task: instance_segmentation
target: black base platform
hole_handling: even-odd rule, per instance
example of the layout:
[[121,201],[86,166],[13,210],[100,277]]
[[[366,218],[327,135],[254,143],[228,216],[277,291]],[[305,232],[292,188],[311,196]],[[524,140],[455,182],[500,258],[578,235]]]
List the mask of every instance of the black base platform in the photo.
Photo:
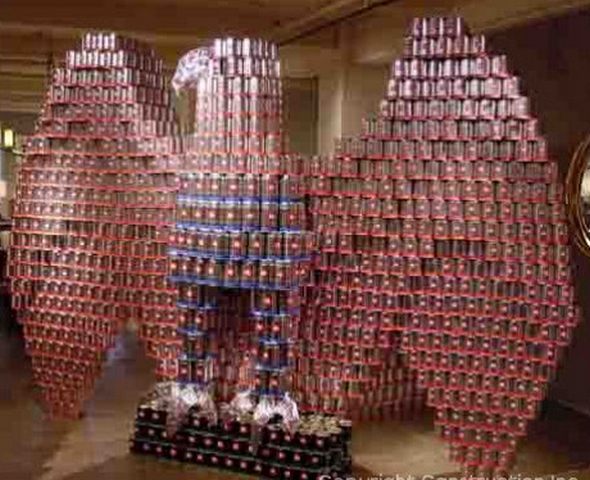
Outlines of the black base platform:
[[134,432],[130,447],[133,453],[148,455],[189,463],[230,470],[263,478],[298,480],[325,480],[350,474],[351,462],[349,447],[351,432],[350,422],[337,420],[333,417],[318,415],[303,415],[300,428],[292,435],[277,424],[265,426],[253,436],[251,423],[238,420],[211,422],[197,412],[190,410],[187,419],[174,435],[169,437],[166,428],[167,412],[146,406],[140,406],[137,413]]

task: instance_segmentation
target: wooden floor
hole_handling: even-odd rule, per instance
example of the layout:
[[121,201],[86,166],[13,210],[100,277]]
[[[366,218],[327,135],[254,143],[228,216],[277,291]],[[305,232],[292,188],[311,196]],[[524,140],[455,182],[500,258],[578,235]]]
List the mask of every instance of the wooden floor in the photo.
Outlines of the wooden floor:
[[[28,361],[24,355],[20,332],[7,317],[5,307],[0,309],[0,362],[0,480],[157,480],[206,479],[216,480],[243,478],[239,475],[129,455],[127,450],[129,434],[137,399],[152,383],[152,365],[144,358],[133,333],[125,333],[112,355],[84,418],[76,422],[52,422],[45,420],[33,397]],[[426,418],[419,421],[371,423],[355,426],[353,446],[356,478],[369,478],[373,475],[393,476],[397,475],[437,475],[445,477],[455,475],[455,466],[446,459],[445,447],[433,431],[430,419]],[[550,478],[554,475],[590,480],[590,419],[550,403],[540,420],[533,425],[529,436],[520,449],[516,480],[525,480],[529,476]]]

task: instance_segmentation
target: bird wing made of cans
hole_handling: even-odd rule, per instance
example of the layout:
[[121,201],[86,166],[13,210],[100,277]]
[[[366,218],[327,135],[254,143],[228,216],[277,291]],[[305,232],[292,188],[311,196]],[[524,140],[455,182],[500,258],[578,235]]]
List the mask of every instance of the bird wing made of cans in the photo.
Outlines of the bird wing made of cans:
[[420,389],[427,393],[427,404],[434,408],[442,436],[451,448],[451,456],[467,473],[502,474],[512,469],[518,438],[525,435],[528,423],[535,418],[564,347],[569,343],[578,318],[570,264],[570,249],[562,187],[557,176],[557,163],[551,158],[516,76],[509,72],[505,56],[489,53],[483,36],[469,34],[461,19],[452,18],[416,19],[405,42],[404,56],[393,62],[386,96],[381,103],[378,118],[365,120],[362,136],[342,140],[332,161],[316,161],[310,183],[313,216],[320,250],[315,262],[315,277],[305,315],[314,342],[306,348],[298,374],[306,399],[327,401],[329,406],[372,410],[405,408]]
[[128,321],[138,322],[149,352],[157,351],[155,345],[174,335],[173,293],[166,283],[167,260],[166,255],[167,225],[173,215],[176,185],[176,126],[161,62],[149,47],[114,34],[85,34],[79,48],[66,53],[65,66],[55,69],[35,133],[28,140],[17,183],[13,233],[10,250],[10,270],[14,306],[23,325],[27,352],[32,358],[33,375],[47,410],[54,416],[77,416],[91,393],[108,348],[112,345],[121,325]]

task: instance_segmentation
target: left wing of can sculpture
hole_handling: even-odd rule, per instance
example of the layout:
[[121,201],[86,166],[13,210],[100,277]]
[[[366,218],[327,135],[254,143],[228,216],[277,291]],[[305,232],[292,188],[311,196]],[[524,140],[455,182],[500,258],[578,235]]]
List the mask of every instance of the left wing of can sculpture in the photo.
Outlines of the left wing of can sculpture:
[[32,358],[33,374],[45,407],[54,416],[76,417],[91,394],[107,352],[123,323],[132,320],[140,324],[150,354],[159,355],[161,339],[170,338],[169,326],[174,320],[172,293],[166,283],[166,258],[167,224],[172,216],[176,187],[177,131],[162,63],[148,46],[114,34],[92,33],[84,36],[78,48],[67,53],[64,65],[54,70],[34,134],[28,140],[18,177],[10,258],[13,304],[23,325],[27,352]]

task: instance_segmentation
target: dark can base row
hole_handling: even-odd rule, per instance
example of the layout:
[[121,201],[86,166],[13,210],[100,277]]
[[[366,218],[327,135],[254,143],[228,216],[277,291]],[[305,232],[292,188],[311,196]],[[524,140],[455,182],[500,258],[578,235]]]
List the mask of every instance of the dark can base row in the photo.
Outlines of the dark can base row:
[[[351,434],[350,422],[342,421],[323,415],[304,415],[301,422],[304,427],[292,433],[287,432],[281,424],[270,424],[253,432],[253,424],[250,419],[211,421],[194,410],[189,411],[187,417],[175,433],[169,434],[166,427],[167,411],[140,406],[137,413],[134,432],[130,442],[131,453],[147,455],[210,467],[230,470],[263,478],[298,480],[320,480],[345,476],[351,471],[351,460],[349,449]],[[327,422],[336,428],[325,428]]]

